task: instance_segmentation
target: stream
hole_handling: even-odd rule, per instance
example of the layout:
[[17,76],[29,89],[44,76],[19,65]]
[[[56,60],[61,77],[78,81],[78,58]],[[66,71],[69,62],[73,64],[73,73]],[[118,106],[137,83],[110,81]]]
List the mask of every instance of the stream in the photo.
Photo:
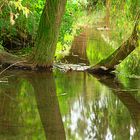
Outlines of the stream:
[[[127,66],[125,70],[124,69],[115,76],[117,77],[109,76],[100,76],[94,75],[84,72],[69,71],[65,72],[54,69],[53,73],[49,72],[36,72],[26,71],[8,70],[1,75],[0,92],[0,140],[124,140],[140,140],[140,82],[139,71],[135,69],[130,70]],[[108,55],[116,49],[107,44],[103,39],[100,34],[96,31],[89,34],[86,31],[75,38],[72,47],[70,55],[62,60],[70,63],[87,65],[96,63]],[[131,76],[132,72],[136,74],[135,76]],[[128,73],[131,73],[129,77]]]

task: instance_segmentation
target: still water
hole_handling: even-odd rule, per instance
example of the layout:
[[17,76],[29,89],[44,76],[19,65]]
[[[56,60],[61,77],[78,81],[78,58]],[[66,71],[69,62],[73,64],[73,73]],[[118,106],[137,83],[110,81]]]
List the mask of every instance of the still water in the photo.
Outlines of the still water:
[[[48,72],[8,71],[1,76],[0,91],[0,140],[139,140],[140,138],[140,80],[139,76],[134,76],[133,77],[128,65],[125,69],[115,77],[111,76],[97,76],[82,72],[63,72],[56,70],[52,73]],[[89,42],[87,43],[83,43],[81,56],[77,58],[76,52],[73,52],[70,57],[66,57],[67,61],[73,56],[75,63],[84,63],[88,64],[101,59],[108,54],[107,50],[111,53],[114,48],[107,47],[102,41],[97,39],[98,38],[90,39],[86,35],[83,39],[88,38]],[[89,54],[89,50],[91,52],[96,49],[96,52]],[[106,47],[105,52],[100,46]],[[73,44],[73,50],[75,50],[75,46],[79,46]],[[92,47],[87,48],[87,44]],[[128,76],[129,73],[131,76]]]
[[129,82],[126,89],[123,85],[123,83],[119,83],[117,78],[101,76],[103,77],[94,77],[86,73],[71,72],[65,73],[57,71],[53,73],[43,73],[27,72],[25,73],[13,71],[15,72],[7,72],[6,76],[9,76],[4,83],[0,84],[0,140],[67,140],[123,140],[121,139],[130,140],[138,140],[140,137],[140,90],[139,91],[140,80],[132,79],[127,79]]

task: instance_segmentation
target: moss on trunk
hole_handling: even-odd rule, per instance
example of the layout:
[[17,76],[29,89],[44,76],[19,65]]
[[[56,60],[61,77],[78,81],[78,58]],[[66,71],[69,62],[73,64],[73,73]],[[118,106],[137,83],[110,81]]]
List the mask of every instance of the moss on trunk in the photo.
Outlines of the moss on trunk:
[[139,27],[138,29],[139,21],[140,13],[137,18],[135,26],[131,35],[128,39],[128,40],[123,43],[115,52],[105,59],[101,60],[98,64],[95,65],[90,67],[88,70],[89,72],[94,73],[104,73],[102,74],[108,73],[115,69],[115,66],[119,64],[138,46],[139,32]]
[[31,60],[36,66],[41,67],[48,67],[52,66],[53,62],[53,60],[56,48],[57,41],[59,33],[59,30],[62,18],[63,15],[65,10],[66,0],[47,0],[41,17],[39,27],[37,36],[35,44],[35,49],[31,57]]

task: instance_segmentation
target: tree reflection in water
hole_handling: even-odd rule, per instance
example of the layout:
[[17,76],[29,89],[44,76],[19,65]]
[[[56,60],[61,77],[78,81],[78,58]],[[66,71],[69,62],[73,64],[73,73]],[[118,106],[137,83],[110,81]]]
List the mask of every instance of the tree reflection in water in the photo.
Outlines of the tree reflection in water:
[[[135,140],[139,139],[140,123],[140,107],[138,99],[139,92],[135,92],[136,97],[130,91],[125,89],[115,78],[102,76],[96,76],[96,78],[86,73],[82,73],[72,72],[67,73],[55,72],[55,78],[51,72],[43,73],[30,72],[24,73],[19,73],[13,72],[18,76],[8,77],[8,84],[0,84],[0,139],[13,140],[21,139],[53,140],[78,139],[91,140],[95,139],[99,140],[112,138],[113,139],[129,139],[131,138]],[[138,81],[135,81],[136,85],[138,85]],[[133,88],[139,88],[133,86]]]
[[9,77],[8,80],[9,84],[1,85],[0,90],[0,99],[1,103],[0,108],[0,139],[13,140],[22,139],[20,140],[25,139],[30,140],[35,139],[39,140],[39,139],[43,140],[47,139],[48,140],[65,140],[65,133],[61,117],[61,115],[57,98],[56,94],[56,90],[54,78],[52,73],[40,73],[30,72],[24,73],[20,72],[16,74],[18,75],[17,76]]
[[60,111],[59,106],[58,100],[56,94],[56,90],[55,83],[53,75],[53,73],[49,72],[47,73],[39,73],[32,76],[31,80],[30,80],[33,86],[35,92],[36,102],[37,100],[37,105],[40,116],[41,121],[44,128],[45,133],[46,137],[46,139],[51,140],[65,140],[65,133],[63,125]]
[[[111,78],[109,85],[103,83],[103,79],[108,82],[107,78],[103,76],[95,78],[85,73],[78,73],[72,72],[65,74],[57,73],[56,84],[57,82],[57,94],[62,93],[68,93],[64,96],[60,96],[59,99],[60,106],[64,124],[65,126],[66,136],[70,139],[74,140],[75,139],[86,139],[84,140],[101,139],[127,139],[131,138],[137,140],[139,132],[139,123],[136,124],[135,118],[139,118],[138,114],[139,110],[139,104],[137,100],[133,100],[135,96],[132,96],[128,90],[128,96],[119,82],[114,82],[115,78]],[[118,94],[123,95],[118,98]],[[130,103],[132,99],[134,103]],[[133,112],[136,108],[137,111]],[[116,94],[113,94],[115,90]],[[119,94],[119,89],[121,92]],[[131,110],[128,109],[131,108]],[[137,94],[139,93],[134,93]],[[125,104],[130,104],[128,105]]]
[[[133,121],[134,126],[133,126],[136,131],[137,131],[136,134],[139,139],[140,136],[140,108],[140,102],[138,102],[138,101],[133,95],[131,90],[131,88],[129,92],[129,90],[125,90],[125,89],[122,84],[121,84],[117,78],[112,75],[105,76],[101,75],[94,75],[101,83],[105,85],[109,88],[111,88],[112,92],[118,97],[121,102],[125,105],[129,112]],[[130,127],[132,127],[131,125]]]

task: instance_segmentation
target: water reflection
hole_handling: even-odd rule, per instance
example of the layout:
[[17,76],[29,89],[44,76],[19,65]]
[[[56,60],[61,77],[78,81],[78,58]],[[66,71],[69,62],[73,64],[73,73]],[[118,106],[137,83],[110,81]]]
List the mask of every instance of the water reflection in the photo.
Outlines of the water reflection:
[[36,100],[37,102],[37,106],[40,116],[41,121],[45,132],[46,138],[48,140],[65,140],[65,134],[63,125],[59,108],[58,100],[57,100],[55,83],[53,75],[54,74],[50,72],[48,73],[39,73],[32,75],[31,82],[34,88]]
[[88,30],[90,29],[83,29],[82,33],[78,34],[80,35],[75,36],[73,41],[72,44],[69,56],[66,56],[63,60],[63,61],[67,61],[67,62],[75,64],[76,62],[76,64],[78,63],[82,63],[89,64],[89,62],[87,58],[87,54],[86,52],[88,37],[89,35]]
[[134,96],[132,91],[134,91],[130,89],[130,92],[129,90],[125,90],[125,89],[122,84],[118,81],[118,79],[111,76],[100,76],[95,75],[93,76],[97,77],[100,82],[104,84],[108,87],[112,89],[113,92],[120,100],[126,107],[130,113],[130,115],[133,121],[134,125],[133,127],[137,130],[138,139],[140,136],[140,109],[140,103]]
[[84,63],[87,65],[95,64],[97,63],[108,56],[117,48],[113,47],[116,46],[115,42],[110,39],[109,34],[110,31],[104,31],[100,32],[95,28],[89,28],[85,27],[82,33],[74,37],[74,39],[71,48],[69,56],[67,56],[61,61],[63,62],[67,61],[69,63]]
[[[64,139],[71,140],[125,140],[138,140],[140,136],[140,79],[138,75],[131,76],[136,73],[139,74],[139,53],[135,52],[126,59],[120,66],[119,71],[124,74],[130,77],[119,77],[120,82],[115,78],[101,76],[103,77],[96,76],[94,77],[86,73],[74,72],[68,72],[64,73],[57,71],[53,73],[44,73],[8,71],[4,76],[11,75],[8,78],[8,83],[0,83],[0,140],[66,140]],[[84,29],[86,30],[74,39],[71,51],[71,55],[64,58],[70,63],[76,63],[95,64],[99,61],[105,58],[115,50],[119,43],[116,41],[111,41],[111,37],[109,32],[103,31],[100,32],[94,29]],[[108,22],[106,26],[110,26]]]
[[[19,122],[19,118],[17,114],[21,113],[20,112],[20,110],[16,107],[17,101],[16,99],[19,89],[20,86],[19,81],[17,78],[12,78],[10,81],[10,82],[13,81],[13,85],[11,85],[7,88],[5,88],[5,86],[1,84],[0,87],[1,87],[0,90],[0,139],[5,139],[5,137],[9,138],[9,139],[13,137],[13,136],[17,137],[19,134],[21,130],[20,127],[23,125]],[[14,83],[15,84],[17,83],[18,88],[15,88],[15,87]]]
[[[63,120],[65,127],[66,134],[68,139],[85,139],[89,140],[96,139],[128,139],[132,138],[137,140],[139,138],[138,133],[139,135],[139,122],[138,124],[139,116],[139,107],[140,109],[139,102],[134,98],[134,94],[130,96],[130,93],[123,92],[122,86],[118,86],[119,83],[113,83],[114,79],[110,79],[110,83],[109,83],[112,87],[105,86],[98,82],[99,78],[98,76],[98,80],[88,75],[85,76],[85,73],[69,73],[65,75],[61,75],[61,73],[59,73],[56,81],[58,89],[58,93],[62,93],[67,91],[66,97],[59,97],[60,107],[62,112]],[[140,93],[134,91],[135,95]],[[113,94],[115,89],[117,94]],[[112,90],[113,86],[117,88]],[[122,91],[119,94],[118,89]],[[66,81],[70,81],[67,84]],[[60,89],[60,85],[64,85],[61,87]]]
[[[120,83],[116,78],[108,77],[94,77],[86,73],[68,72],[64,73],[56,71],[53,73],[33,73],[35,72],[21,73],[13,72],[14,76],[8,78],[8,84],[1,83],[0,88],[0,139],[5,140],[11,140],[24,139],[30,140],[34,139],[39,140],[60,140],[58,139],[66,140],[105,140],[116,139],[120,140],[125,139],[129,139],[138,140],[140,131],[140,94],[138,86],[139,80],[127,79],[127,87]],[[135,83],[132,91],[131,83]]]
[[54,77],[52,73],[17,73],[17,76],[11,77],[8,78],[8,85],[1,85],[0,90],[0,99],[1,103],[0,110],[0,139],[7,140],[18,140],[16,139],[25,140],[25,139],[30,140],[34,139],[41,140],[65,140],[65,134],[63,125],[59,108],[59,106],[56,94]]

